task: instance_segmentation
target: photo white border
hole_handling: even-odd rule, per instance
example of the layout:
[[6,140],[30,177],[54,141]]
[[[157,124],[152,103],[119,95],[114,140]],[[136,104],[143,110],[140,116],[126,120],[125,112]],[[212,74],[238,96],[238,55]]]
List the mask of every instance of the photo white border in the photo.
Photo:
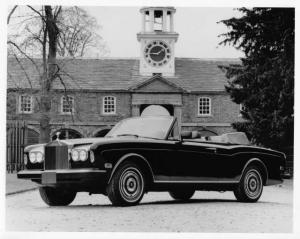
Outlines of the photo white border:
[[[85,237],[85,239],[93,238],[96,236],[103,238],[129,238],[133,239],[148,238],[228,238],[270,238],[274,239],[279,238],[300,238],[300,222],[299,214],[300,210],[299,183],[299,164],[298,159],[300,147],[297,147],[298,143],[295,139],[294,183],[294,233],[280,234],[224,233],[126,233],[122,232],[118,233],[106,233],[102,232],[94,233],[80,233],[76,232],[70,233],[26,233],[4,232],[5,228],[5,217],[4,213],[5,209],[5,166],[6,162],[5,158],[6,146],[6,119],[6,92],[7,82],[6,84],[7,64],[6,55],[7,49],[6,42],[7,30],[6,21],[8,6],[13,5],[39,5],[43,4],[62,5],[99,6],[164,6],[187,7],[231,7],[235,8],[244,6],[245,7],[259,6],[262,7],[296,7],[296,16],[299,15],[299,5],[300,1],[274,0],[243,0],[216,0],[212,1],[204,0],[203,1],[191,0],[182,1],[178,0],[128,0],[124,1],[118,0],[50,0],[29,0],[25,1],[17,0],[6,1],[0,1],[1,32],[0,37],[1,41],[0,50],[1,54],[0,69],[1,78],[0,95],[0,107],[2,128],[0,126],[0,153],[1,151],[0,170],[0,234],[0,238],[39,238],[43,237],[44,239],[56,237],[62,238],[69,237],[75,239]],[[295,97],[295,132],[300,132],[298,111],[299,93],[298,73],[299,65],[299,52],[297,52],[297,41],[299,44],[299,19],[296,18],[295,61]]]

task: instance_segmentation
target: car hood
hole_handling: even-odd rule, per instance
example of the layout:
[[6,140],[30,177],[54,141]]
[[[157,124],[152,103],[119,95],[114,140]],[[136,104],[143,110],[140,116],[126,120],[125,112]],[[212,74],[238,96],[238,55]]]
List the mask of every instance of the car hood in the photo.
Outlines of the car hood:
[[[82,138],[74,139],[60,140],[60,142],[62,142],[68,145],[69,149],[80,147],[81,148],[89,149],[91,145],[98,145],[103,143],[107,143],[120,142],[124,141],[128,142],[128,138],[135,141],[142,141],[140,140],[147,141],[153,141],[152,139],[138,138],[139,139],[134,138],[134,139],[130,136],[126,137],[113,137],[93,138]],[[42,144],[38,144],[27,146],[24,150],[24,152],[34,152],[38,151],[44,153],[44,147],[46,143]]]
[[[86,146],[91,145],[94,143],[98,143],[110,141],[113,139],[109,138],[77,138],[79,139],[74,139],[60,140],[60,142],[62,142],[66,144],[71,148],[79,146]],[[44,146],[47,144],[45,143],[43,144],[36,144],[28,146],[23,150],[26,152],[36,152],[34,151],[44,152]]]

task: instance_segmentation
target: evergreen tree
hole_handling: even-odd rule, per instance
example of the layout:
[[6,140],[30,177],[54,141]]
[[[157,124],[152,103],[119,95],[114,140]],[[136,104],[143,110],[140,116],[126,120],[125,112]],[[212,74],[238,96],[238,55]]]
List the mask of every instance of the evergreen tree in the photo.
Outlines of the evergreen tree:
[[220,66],[226,73],[228,80],[228,85],[225,86],[233,101],[238,104],[242,104],[244,109],[241,113],[245,121],[233,123],[233,127],[238,130],[246,132],[253,142],[260,145],[277,149],[282,149],[293,144],[294,122],[294,50],[295,8],[255,8],[251,9],[241,8],[237,10],[242,12],[243,16],[239,18],[233,18],[221,21],[224,24],[229,28],[229,32],[220,35],[225,38],[220,44],[225,45],[229,44],[244,52],[245,56],[241,59],[240,64],[235,64],[227,66]]

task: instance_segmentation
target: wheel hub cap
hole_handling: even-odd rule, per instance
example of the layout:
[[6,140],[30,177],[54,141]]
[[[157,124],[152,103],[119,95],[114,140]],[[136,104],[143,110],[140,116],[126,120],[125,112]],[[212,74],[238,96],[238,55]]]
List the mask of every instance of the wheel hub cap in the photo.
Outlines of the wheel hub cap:
[[120,192],[124,200],[128,201],[129,202],[134,202],[138,200],[143,193],[144,188],[144,184],[142,175],[134,168],[127,168],[122,174],[119,182]]
[[248,197],[254,199],[258,197],[261,194],[262,190],[262,179],[258,171],[254,169],[248,171],[245,177],[244,185],[245,189],[245,191]]

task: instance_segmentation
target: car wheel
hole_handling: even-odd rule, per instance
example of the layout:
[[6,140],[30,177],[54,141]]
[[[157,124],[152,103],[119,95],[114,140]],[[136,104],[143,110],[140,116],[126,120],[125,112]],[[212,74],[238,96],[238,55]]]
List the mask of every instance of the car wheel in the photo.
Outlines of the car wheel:
[[250,166],[246,168],[244,173],[237,187],[234,191],[234,194],[237,200],[243,202],[257,202],[260,197],[262,193],[263,189],[263,182],[262,175],[260,171],[257,167],[253,166]]
[[130,206],[137,205],[141,200],[144,194],[145,188],[145,180],[141,169],[136,164],[132,163],[126,163],[120,167],[113,176],[107,188],[107,194],[109,198],[113,205],[118,206]]
[[68,205],[75,199],[76,195],[76,191],[69,190],[64,188],[63,188],[43,187],[39,187],[39,192],[41,197],[46,204],[50,206],[64,206]]
[[178,190],[170,191],[169,193],[172,198],[176,200],[188,200],[194,195],[195,191],[196,190],[191,189],[189,190],[186,189],[182,190]]

